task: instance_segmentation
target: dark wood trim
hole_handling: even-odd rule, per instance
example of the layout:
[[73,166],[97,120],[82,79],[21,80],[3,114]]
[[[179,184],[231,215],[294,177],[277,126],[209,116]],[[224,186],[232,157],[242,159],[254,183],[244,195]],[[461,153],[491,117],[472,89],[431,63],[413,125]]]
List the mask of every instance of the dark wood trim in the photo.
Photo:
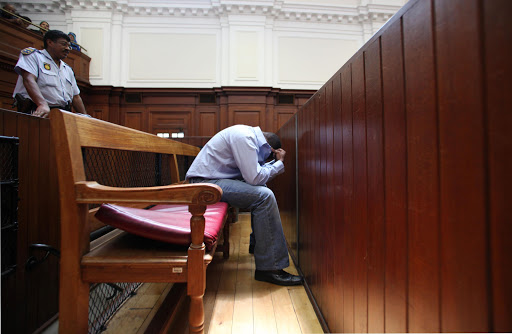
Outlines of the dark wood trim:
[[167,333],[171,327],[172,324],[176,319],[177,314],[183,306],[183,303],[187,297],[186,290],[186,283],[173,283],[173,285],[147,328],[144,333],[147,334],[152,334]]

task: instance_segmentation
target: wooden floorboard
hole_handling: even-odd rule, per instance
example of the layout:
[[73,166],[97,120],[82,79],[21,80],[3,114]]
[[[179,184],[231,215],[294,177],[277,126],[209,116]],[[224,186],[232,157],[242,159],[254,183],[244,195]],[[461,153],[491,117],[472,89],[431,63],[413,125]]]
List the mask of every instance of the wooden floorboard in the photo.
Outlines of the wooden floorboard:
[[[324,333],[303,286],[283,287],[254,280],[254,257],[248,253],[250,228],[250,214],[239,214],[239,221],[231,225],[230,240],[230,259],[224,260],[221,253],[216,254],[213,261],[208,267],[207,278],[207,287],[204,298],[205,312],[205,333],[212,334],[279,334]],[[137,294],[129,299],[107,324],[107,329],[104,334],[143,334],[173,285],[166,283],[146,283],[139,288]],[[188,302],[186,301],[177,313],[169,333],[176,334],[188,334]],[[297,271],[290,258],[291,266],[285,270],[296,275]]]

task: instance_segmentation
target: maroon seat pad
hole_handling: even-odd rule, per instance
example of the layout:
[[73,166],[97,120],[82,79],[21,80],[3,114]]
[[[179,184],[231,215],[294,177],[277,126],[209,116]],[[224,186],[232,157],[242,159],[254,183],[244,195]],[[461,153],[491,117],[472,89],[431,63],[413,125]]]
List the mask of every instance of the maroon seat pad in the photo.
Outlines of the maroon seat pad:
[[[191,214],[188,210],[188,205],[157,205],[147,210],[143,209],[125,207],[111,204],[103,204],[94,216],[105,224],[110,225],[136,235],[173,244],[188,246],[191,242],[191,237],[190,222]],[[227,212],[228,207],[227,203],[221,202],[212,205],[208,205],[204,215],[205,221],[204,242],[207,250],[211,250],[211,248],[217,240],[219,233],[222,228],[224,218]]]

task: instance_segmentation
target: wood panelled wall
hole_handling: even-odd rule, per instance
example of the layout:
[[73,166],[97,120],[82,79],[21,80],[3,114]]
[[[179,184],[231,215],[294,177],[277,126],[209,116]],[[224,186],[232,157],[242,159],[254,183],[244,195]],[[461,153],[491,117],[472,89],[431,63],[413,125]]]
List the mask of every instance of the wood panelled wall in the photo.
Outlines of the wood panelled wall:
[[[286,139],[296,130],[298,183],[298,265],[331,332],[510,332],[512,328],[512,224],[511,216],[512,156],[512,2],[505,0],[411,0],[309,100],[297,114],[297,127],[292,119],[278,132]],[[296,175],[287,163],[287,172],[279,178],[289,178],[274,186],[277,198],[287,197]],[[283,219],[287,233],[293,233],[296,223]],[[285,200],[283,216],[294,210]],[[291,144],[284,148],[289,152],[295,147]]]
[[19,138],[18,160],[19,194],[18,212],[17,253],[16,269],[14,273],[2,278],[2,332],[9,333],[32,333],[43,324],[54,317],[58,311],[58,286],[59,282],[58,259],[52,255],[42,263],[29,268],[25,266],[31,255],[38,259],[42,259],[46,252],[41,250],[33,250],[28,247],[32,244],[46,244],[60,250],[60,214],[56,168],[54,159],[53,146],[50,139],[50,120],[0,109],[0,135]]
[[[150,133],[167,132],[184,132],[185,136],[201,136],[210,137],[224,128],[236,124],[243,124],[261,127],[265,131],[277,131],[316,91],[288,90],[266,87],[226,87],[206,89],[148,89],[132,88],[92,87],[82,91],[82,97],[90,114],[98,118]],[[285,102],[283,96],[288,98]]]

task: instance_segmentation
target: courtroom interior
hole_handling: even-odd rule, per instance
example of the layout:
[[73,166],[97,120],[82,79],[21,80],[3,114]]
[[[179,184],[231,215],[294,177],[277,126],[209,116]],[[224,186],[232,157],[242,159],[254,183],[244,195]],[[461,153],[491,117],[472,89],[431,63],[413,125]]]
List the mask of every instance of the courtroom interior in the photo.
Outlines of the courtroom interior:
[[[115,333],[307,333],[512,332],[512,198],[508,191],[512,186],[512,0],[92,0],[15,0],[0,3],[0,154],[2,274],[1,332],[22,334]],[[254,245],[255,208],[238,207],[227,200],[227,190],[201,174],[187,176],[217,137],[236,125],[247,125],[266,138],[268,153],[260,164],[276,173],[263,182],[277,204],[290,266],[284,269],[301,284],[257,279],[263,248]],[[281,141],[275,148],[266,134],[275,132]],[[60,90],[56,100],[50,100],[45,92]],[[29,59],[42,65],[30,73]]]

